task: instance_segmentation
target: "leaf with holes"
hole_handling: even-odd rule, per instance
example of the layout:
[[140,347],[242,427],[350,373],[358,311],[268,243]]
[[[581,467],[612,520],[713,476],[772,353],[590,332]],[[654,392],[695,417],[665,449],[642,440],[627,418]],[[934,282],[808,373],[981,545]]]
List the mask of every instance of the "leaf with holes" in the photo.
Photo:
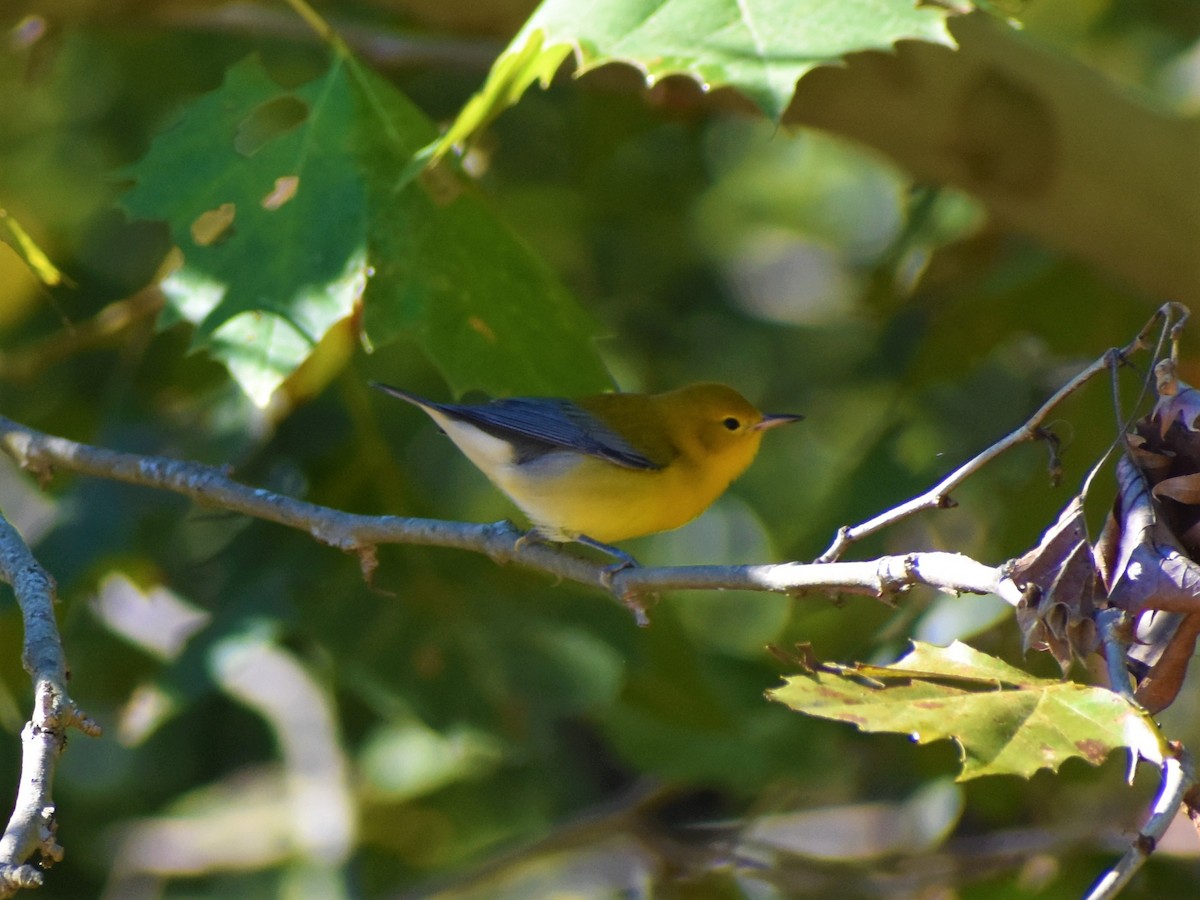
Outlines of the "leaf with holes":
[[958,642],[944,648],[916,642],[910,654],[891,666],[820,666],[814,671],[788,678],[783,686],[767,693],[769,697],[808,715],[848,722],[864,731],[908,734],[921,744],[950,738],[958,745],[962,762],[959,780],[1001,773],[1029,777],[1042,768],[1056,770],[1065,760],[1076,757],[1098,766],[1114,749],[1125,748],[1152,762],[1161,762],[1166,749],[1165,740],[1148,714],[1112,691],[1057,680],[1036,678]]
[[[194,323],[193,349],[205,349],[223,362],[253,400],[264,406],[275,388],[304,360],[333,324],[351,314],[363,291],[367,277],[366,196],[344,147],[355,126],[355,105],[349,85],[336,67],[325,77],[291,91],[280,90],[253,57],[230,68],[221,88],[192,102],[176,125],[157,137],[146,156],[125,173],[136,181],[121,203],[132,217],[166,220],[184,261],[162,284],[168,302],[162,325],[184,320]],[[281,178],[295,178],[298,186],[287,203],[273,203]]]
[[166,220],[184,261],[162,284],[169,303],[161,324],[185,320],[196,326],[192,344],[221,360],[256,404],[266,405],[276,388],[303,363],[335,324],[359,313],[367,341],[376,348],[405,335],[422,347],[457,392],[477,387],[495,393],[587,392],[611,386],[591,340],[597,327],[546,269],[448,166],[421,180],[401,178],[416,152],[436,135],[432,123],[397,90],[347,56],[335,56],[325,75],[291,90],[275,84],[254,57],[231,67],[221,88],[194,101],[175,126],[158,137],[145,157],[125,172],[136,182],[121,202],[132,217]]

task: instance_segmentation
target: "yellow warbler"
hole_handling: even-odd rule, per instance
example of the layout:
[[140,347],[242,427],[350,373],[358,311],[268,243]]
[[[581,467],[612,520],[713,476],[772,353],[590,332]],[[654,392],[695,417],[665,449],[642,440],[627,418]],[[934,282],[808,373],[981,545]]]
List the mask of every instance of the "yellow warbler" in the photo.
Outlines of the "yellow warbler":
[[660,394],[606,393],[571,400],[556,398],[506,398],[469,406],[435,402],[374,381],[373,386],[418,407],[428,414],[470,460],[529,517],[537,534],[551,540],[574,540],[595,546],[679,527],[704,512],[753,461],[765,430],[797,420],[803,416],[763,414],[732,388],[719,384],[694,384]]

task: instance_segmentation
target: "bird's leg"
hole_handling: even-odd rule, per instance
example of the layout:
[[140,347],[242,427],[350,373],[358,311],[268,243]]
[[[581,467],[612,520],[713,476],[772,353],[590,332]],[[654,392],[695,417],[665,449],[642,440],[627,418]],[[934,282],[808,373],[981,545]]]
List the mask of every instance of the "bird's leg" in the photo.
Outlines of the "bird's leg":
[[585,535],[578,535],[572,539],[576,542],[599,551],[613,558],[615,562],[604,569],[610,582],[613,574],[623,569],[639,566],[636,559],[626,552],[613,546],[600,542]]
[[534,526],[517,539],[516,544],[517,548],[531,542],[562,544],[571,542],[578,543],[596,550],[614,559],[614,563],[604,569],[608,574],[606,580],[611,580],[611,576],[622,569],[639,566],[637,560],[629,554],[618,548],[598,541],[585,535],[567,536],[553,536]]
[[[584,535],[578,535],[566,538],[564,542],[534,527],[518,538],[516,544],[518,548],[528,542],[562,543],[571,542],[578,543],[607,555],[616,561],[601,568],[600,579],[602,583],[610,592],[614,592],[613,578],[619,571],[640,565],[636,559],[627,552]],[[621,594],[619,598],[634,616],[638,625],[643,627],[649,624],[643,595],[630,591]]]
[[[579,535],[573,539],[579,543],[597,550],[616,560],[601,570],[601,581],[610,591],[614,590],[613,580],[615,575],[624,569],[636,567],[640,564],[633,556],[620,549],[598,541],[585,535]],[[646,628],[650,623],[647,611],[648,605],[657,600],[657,596],[652,594],[643,594],[633,590],[627,590],[619,593],[619,599],[633,615],[638,626]]]

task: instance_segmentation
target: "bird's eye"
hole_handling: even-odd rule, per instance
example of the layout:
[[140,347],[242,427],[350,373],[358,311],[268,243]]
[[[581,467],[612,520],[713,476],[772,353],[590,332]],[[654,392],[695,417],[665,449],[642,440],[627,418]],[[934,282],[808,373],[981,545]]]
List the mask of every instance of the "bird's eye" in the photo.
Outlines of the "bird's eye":
[[724,419],[722,424],[723,424],[725,428],[731,431],[737,431],[741,424],[737,418],[731,416]]

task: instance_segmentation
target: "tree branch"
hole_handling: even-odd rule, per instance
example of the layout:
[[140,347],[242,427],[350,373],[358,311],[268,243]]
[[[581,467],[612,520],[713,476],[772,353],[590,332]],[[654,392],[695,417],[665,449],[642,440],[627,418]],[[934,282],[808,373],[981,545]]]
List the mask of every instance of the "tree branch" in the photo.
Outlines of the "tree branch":
[[237,482],[223,470],[191,462],[116,452],[45,434],[0,416],[0,448],[44,482],[56,468],[179,493],[203,505],[218,507],[302,530],[321,542],[358,555],[366,576],[376,567],[374,546],[384,543],[450,547],[484,553],[498,563],[518,563],[561,579],[608,591],[631,608],[642,624],[645,620],[641,598],[663,590],[751,590],[793,595],[816,590],[862,593],[885,599],[919,583],[950,592],[996,593],[1015,606],[1021,596],[998,567],[990,567],[958,554],[938,552],[885,557],[872,561],[829,564],[788,563],[767,565],[662,567],[631,567],[614,571],[611,566],[579,556],[559,546],[526,539],[525,533],[509,522],[477,524],[394,516],[364,516],[329,508]]
[[61,860],[62,850],[55,838],[55,809],[51,796],[55,763],[65,744],[67,729],[73,726],[94,737],[101,732],[97,725],[79,710],[66,692],[67,668],[54,614],[54,582],[33,556],[22,537],[10,523],[0,515],[0,576],[11,585],[22,613],[24,628],[23,662],[34,683],[34,714],[22,731],[22,768],[14,810],[0,841],[0,897],[10,897],[19,889],[39,886],[42,882],[41,870],[25,863],[37,852],[45,865]]
[[956,469],[924,493],[855,526],[841,527],[829,548],[817,560],[820,564],[838,560],[851,544],[920,511],[953,506],[951,492],[991,461],[1018,444],[1045,437],[1041,426],[1056,407],[1094,377],[1105,370],[1114,369],[1128,356],[1149,346],[1149,337],[1155,325],[1161,320],[1169,331],[1173,341],[1178,339],[1178,326],[1188,315],[1186,308],[1177,303],[1168,303],[1161,307],[1131,342],[1123,348],[1108,351],[1060,388],[1021,426]]
[[164,298],[158,287],[147,287],[124,299],[113,302],[88,319],[78,324],[69,324],[63,329],[16,351],[0,351],[0,379],[18,382],[30,382],[48,368],[79,352],[121,337],[125,331],[135,324],[155,316],[163,306]]
[[1161,767],[1162,779],[1150,817],[1133,842],[1130,848],[1116,865],[1102,876],[1086,896],[1086,900],[1109,900],[1116,897],[1141,867],[1153,851],[1180,809],[1188,792],[1197,782],[1192,759],[1183,748],[1179,746],[1175,756],[1166,757]]

